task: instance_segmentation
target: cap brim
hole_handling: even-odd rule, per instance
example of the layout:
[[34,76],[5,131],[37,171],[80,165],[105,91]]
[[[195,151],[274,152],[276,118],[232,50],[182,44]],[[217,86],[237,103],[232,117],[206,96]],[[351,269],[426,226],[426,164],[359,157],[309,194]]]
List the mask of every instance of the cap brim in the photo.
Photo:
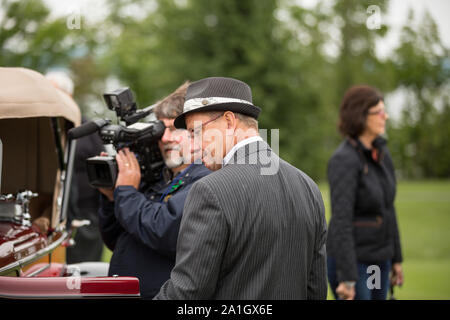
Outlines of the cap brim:
[[261,111],[259,107],[252,105],[236,102],[228,102],[230,103],[217,104],[209,105],[188,111],[183,113],[176,117],[174,121],[174,126],[179,129],[186,129],[185,116],[188,114],[199,112],[218,111],[230,111],[243,114],[257,119]]

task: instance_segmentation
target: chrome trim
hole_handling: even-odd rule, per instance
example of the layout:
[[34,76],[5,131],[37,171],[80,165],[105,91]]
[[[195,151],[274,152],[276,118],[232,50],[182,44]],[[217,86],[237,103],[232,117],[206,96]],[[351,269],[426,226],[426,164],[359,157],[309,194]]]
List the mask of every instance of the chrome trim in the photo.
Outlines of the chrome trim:
[[45,255],[50,253],[60,245],[69,236],[67,231],[64,231],[61,237],[44,248],[31,255],[0,268],[0,276],[15,270],[15,269],[19,269],[28,264],[40,258]]
[[66,220],[67,216],[67,212],[69,204],[69,199],[71,188],[72,177],[74,169],[75,157],[77,141],[75,140],[67,140],[66,153],[65,161],[66,169],[61,171],[61,178],[60,182],[62,186],[61,185],[60,193],[58,197],[58,202],[60,201],[60,197],[62,196],[60,208],[59,210],[60,214],[58,223],[62,222],[62,221]]
[[34,277],[47,269],[50,268],[50,263],[47,264],[31,273],[25,277]]

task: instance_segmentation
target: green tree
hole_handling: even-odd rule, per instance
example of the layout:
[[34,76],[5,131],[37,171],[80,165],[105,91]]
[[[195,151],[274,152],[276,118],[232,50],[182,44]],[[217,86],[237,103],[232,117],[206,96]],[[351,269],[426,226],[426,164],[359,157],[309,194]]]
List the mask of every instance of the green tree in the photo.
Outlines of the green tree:
[[[327,161],[341,139],[336,129],[339,104],[346,89],[353,84],[367,84],[377,87],[387,95],[401,85],[410,88],[411,77],[415,77],[415,86],[427,83],[420,99],[423,108],[425,102],[432,103],[427,96],[442,96],[446,74],[441,72],[446,61],[421,51],[414,56],[407,52],[417,45],[416,40],[427,35],[419,46],[435,45],[431,22],[421,36],[416,35],[420,31],[411,30],[410,49],[404,39],[400,48],[391,59],[380,59],[376,53],[376,41],[385,38],[388,27],[382,24],[379,29],[368,28],[366,24],[373,12],[368,11],[371,5],[376,5],[381,16],[386,12],[388,1],[359,1],[355,0],[320,2],[312,9],[298,6],[294,0],[239,1],[169,0],[154,2],[122,0],[110,1],[111,15],[102,26],[109,36],[99,60],[105,69],[132,88],[140,106],[151,104],[168,94],[185,80],[196,80],[210,76],[231,76],[247,82],[253,88],[254,104],[261,106],[260,128],[280,129],[280,155],[316,179],[325,179]],[[434,175],[430,163],[413,161],[407,155],[413,148],[410,141],[422,137],[421,150],[433,150],[442,145],[441,138],[424,139],[424,134],[409,136],[405,132],[418,131],[408,126],[402,131],[389,129],[389,137],[397,167],[412,166],[423,168],[425,175]],[[446,110],[446,103],[435,120],[443,121]],[[417,71],[416,62],[421,62],[430,72]],[[437,75],[441,82],[426,80]],[[419,118],[430,115],[434,112],[419,113]],[[441,125],[444,131],[445,121]]]
[[315,177],[321,176],[323,169],[315,157],[320,153],[322,134],[318,134],[323,126],[319,117],[319,98],[321,93],[316,90],[317,86],[310,78],[314,73],[311,60],[302,58],[302,54],[295,49],[295,39],[283,20],[278,17],[278,2],[273,0],[253,1],[211,1],[202,0],[198,1],[159,1],[157,10],[150,11],[144,19],[138,21],[120,14],[129,3],[125,1],[121,5],[114,4],[110,21],[123,28],[121,35],[113,42],[105,58],[108,65],[113,66],[113,72],[134,90],[141,105],[148,104],[167,94],[185,80],[196,80],[210,76],[227,76],[240,79],[248,83],[252,87],[255,104],[261,107],[260,127],[270,129],[275,128],[280,130],[280,151],[282,156]]
[[64,41],[68,35],[66,24],[64,19],[49,20],[50,10],[39,0],[18,1],[4,0],[0,0],[3,18],[0,20],[0,48],[1,52],[0,57],[0,64],[4,66],[17,66],[29,68],[42,72],[53,66],[62,65],[66,64],[77,44]]
[[293,34],[291,38],[298,39],[295,49],[297,53],[295,57],[299,64],[299,72],[303,73],[311,84],[309,94],[315,110],[309,120],[314,121],[313,125],[307,127],[307,132],[301,132],[311,137],[305,141],[303,148],[298,148],[297,159],[308,154],[309,166],[316,177],[323,179],[326,173],[327,162],[333,152],[342,139],[337,131],[339,105],[344,93],[350,86],[358,84],[368,84],[379,88],[384,91],[394,90],[393,76],[387,64],[376,56],[376,40],[383,38],[389,28],[380,23],[379,28],[369,29],[366,23],[371,16],[370,6],[375,4],[380,16],[386,12],[387,1],[371,1],[345,0],[347,1],[320,2],[311,9],[300,8],[294,2],[288,2],[288,9],[294,23],[289,20]]
[[403,176],[412,178],[433,177],[450,178],[450,144],[448,140],[450,129],[450,97],[448,91],[450,84],[450,52],[441,42],[436,25],[429,14],[425,14],[423,19],[416,31],[414,27],[414,17],[411,11],[407,22],[402,31],[400,44],[392,58],[391,65],[395,71],[397,84],[405,89],[409,94],[409,98],[403,110],[402,118],[399,124],[391,126],[389,133],[395,140],[394,157],[402,169]]
[[67,17],[51,18],[49,8],[40,0],[28,0],[22,1],[0,0],[2,10],[0,24],[0,65],[8,67],[23,67],[32,69],[45,74],[49,69],[60,68],[69,70],[74,75],[75,89],[75,99],[80,105],[83,111],[87,111],[92,100],[101,98],[101,86],[97,84],[103,82],[107,72],[102,71],[94,58],[94,50],[97,46],[98,35],[94,33],[93,28],[83,23],[80,29],[68,29],[67,24]]

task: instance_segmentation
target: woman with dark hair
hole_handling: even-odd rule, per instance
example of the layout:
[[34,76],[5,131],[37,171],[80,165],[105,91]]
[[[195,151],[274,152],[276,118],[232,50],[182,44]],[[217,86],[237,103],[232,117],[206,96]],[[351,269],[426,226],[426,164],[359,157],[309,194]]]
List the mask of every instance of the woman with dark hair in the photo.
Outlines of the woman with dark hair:
[[367,86],[353,86],[345,94],[340,107],[339,130],[345,139],[335,151],[328,164],[328,177],[330,188],[332,216],[330,221],[327,241],[328,263],[328,276],[331,288],[336,299],[386,299],[388,287],[403,284],[402,257],[399,233],[394,204],[396,185],[393,162],[386,146],[386,141],[381,136],[385,131],[385,124],[388,117],[385,108],[382,94],[377,89]]

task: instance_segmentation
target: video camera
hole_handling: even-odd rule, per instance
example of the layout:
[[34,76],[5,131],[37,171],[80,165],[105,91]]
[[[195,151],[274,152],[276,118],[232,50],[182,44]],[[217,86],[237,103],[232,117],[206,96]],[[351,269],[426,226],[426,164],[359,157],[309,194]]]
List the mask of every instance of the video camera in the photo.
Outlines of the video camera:
[[[150,184],[159,180],[164,163],[163,159],[158,146],[158,142],[164,134],[165,127],[163,121],[153,121],[145,123],[138,121],[153,112],[154,105],[137,112],[137,107],[132,94],[129,88],[121,88],[108,93],[104,93],[103,97],[109,109],[115,112],[118,118],[118,124],[111,124],[111,120],[107,119],[101,119],[88,122],[78,127],[69,130],[68,135],[69,139],[77,139],[93,133],[98,132],[102,140],[105,145],[112,144],[117,152],[122,148],[129,147],[130,151],[134,152],[138,160],[141,170],[142,180]],[[88,178],[90,185],[96,188],[114,188],[117,179],[118,169],[116,161],[114,156],[96,156],[87,159],[87,168]],[[126,126],[121,125],[119,120],[125,121]]]

